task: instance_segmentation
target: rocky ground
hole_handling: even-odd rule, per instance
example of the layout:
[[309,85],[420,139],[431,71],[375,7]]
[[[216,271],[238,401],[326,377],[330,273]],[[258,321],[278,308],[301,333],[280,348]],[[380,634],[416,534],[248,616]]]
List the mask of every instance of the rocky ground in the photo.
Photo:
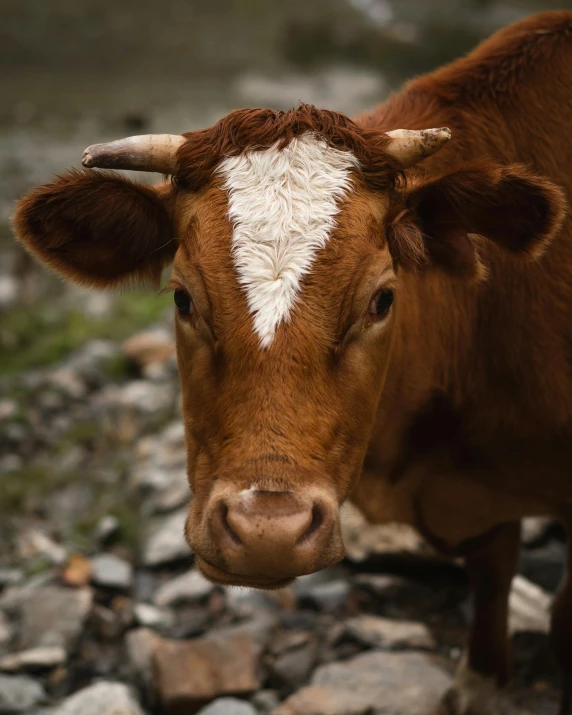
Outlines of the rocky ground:
[[[36,715],[139,715],[143,713],[200,713],[204,715],[356,715],[360,714],[427,715],[450,685],[460,656],[470,610],[466,578],[460,566],[441,561],[409,530],[397,527],[368,527],[352,508],[343,515],[348,557],[341,565],[299,580],[289,589],[271,593],[213,587],[198,572],[182,536],[188,490],[170,321],[166,319],[122,343],[92,339],[52,368],[19,372],[0,381],[1,560],[0,577],[0,713],[28,713]],[[564,536],[556,524],[533,521],[526,524],[521,573],[513,589],[511,624],[516,656],[514,698],[531,713],[556,713],[557,674],[546,637],[549,601],[562,573]]]

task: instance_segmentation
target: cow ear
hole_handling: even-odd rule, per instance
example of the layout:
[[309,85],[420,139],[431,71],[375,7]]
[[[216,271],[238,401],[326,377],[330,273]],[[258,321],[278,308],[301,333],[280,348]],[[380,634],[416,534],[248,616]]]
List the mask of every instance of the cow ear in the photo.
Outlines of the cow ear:
[[[389,242],[398,255],[402,252],[398,245],[403,242],[409,246],[414,243],[417,264],[430,264],[462,277],[477,277],[483,273],[475,243],[469,235],[478,233],[514,255],[535,259],[541,255],[561,225],[566,209],[566,203],[562,190],[546,179],[519,165],[503,167],[490,162],[464,168],[413,190],[405,198],[406,207],[390,225]],[[414,233],[417,228],[418,234],[414,239]]]
[[16,235],[29,251],[66,278],[80,284],[98,288],[110,287],[124,282],[158,281],[162,268],[171,261],[177,247],[166,203],[160,189],[134,183],[117,174],[89,171],[73,171],[50,183],[34,189],[18,203],[13,221]]

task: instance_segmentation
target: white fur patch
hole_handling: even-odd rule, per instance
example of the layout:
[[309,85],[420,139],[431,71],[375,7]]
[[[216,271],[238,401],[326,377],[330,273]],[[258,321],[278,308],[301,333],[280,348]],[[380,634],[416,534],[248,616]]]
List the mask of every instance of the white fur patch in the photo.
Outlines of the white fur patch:
[[334,227],[339,201],[347,193],[351,180],[350,170],[360,165],[352,153],[334,148],[312,134],[307,133],[293,139],[283,150],[277,146],[224,159],[217,170],[223,174],[229,199],[229,214],[233,227],[233,257],[240,284],[244,287],[255,330],[263,347],[270,346],[279,323],[288,320],[303,278],[310,270],[319,249],[325,246]]

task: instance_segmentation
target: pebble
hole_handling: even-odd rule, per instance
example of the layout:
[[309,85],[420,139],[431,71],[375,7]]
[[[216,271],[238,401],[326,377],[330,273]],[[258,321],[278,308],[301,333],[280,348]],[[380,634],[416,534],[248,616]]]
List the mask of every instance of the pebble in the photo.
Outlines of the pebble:
[[425,655],[418,653],[390,653],[373,651],[358,655],[348,661],[320,666],[313,675],[310,686],[302,689],[289,698],[275,711],[274,715],[364,715],[372,710],[383,715],[426,715],[436,707],[441,697],[451,683],[451,677]]
[[149,534],[143,548],[142,562],[145,566],[154,567],[181,559],[190,559],[191,552],[185,538],[185,525],[188,512],[186,507],[164,517],[157,517],[149,527]]
[[310,589],[302,600],[310,603],[321,611],[328,612],[333,612],[342,608],[345,604],[351,589],[351,587],[348,581],[339,579],[326,583],[319,584]]
[[92,559],[92,580],[96,585],[112,589],[125,591],[131,587],[133,580],[133,569],[130,563],[113,554],[101,554]]
[[519,575],[513,579],[509,600],[509,628],[511,633],[518,631],[536,631],[548,633],[550,626],[550,613],[552,598],[543,589]]
[[0,674],[0,713],[5,714],[24,713],[45,700],[46,696],[44,689],[38,682],[27,676],[22,676],[4,675]]
[[27,668],[42,669],[50,669],[65,663],[67,659],[67,654],[63,647],[57,646],[47,646],[43,647],[34,648],[10,654],[0,658],[0,670],[7,671],[15,671]]
[[200,710],[196,715],[257,715],[256,709],[250,704],[244,701],[229,697],[219,698]]
[[84,623],[91,609],[93,596],[90,588],[72,589],[56,586],[44,586],[31,591],[19,605],[21,616],[20,648],[26,649],[42,646],[61,646],[67,650],[73,648],[82,631]]
[[159,587],[153,598],[155,605],[163,607],[168,606],[176,606],[184,603],[200,601],[209,596],[216,587],[206,579],[198,569],[193,568],[177,577],[168,581]]
[[106,681],[101,681],[81,690],[67,698],[57,711],[55,715],[143,715],[142,709],[129,688],[121,683]]
[[342,634],[355,639],[363,645],[371,647],[392,650],[410,649],[429,650],[436,648],[436,642],[430,631],[424,624],[413,621],[401,621],[363,614],[346,620],[343,627]]
[[228,632],[183,641],[161,640],[155,642],[153,657],[157,692],[165,713],[177,712],[195,709],[221,695],[249,695],[260,687],[258,664],[260,649],[253,639],[247,635],[234,635]]
[[161,608],[145,603],[139,603],[134,606],[134,613],[137,623],[141,626],[163,631],[172,628],[175,622],[175,617],[172,611],[165,608]]

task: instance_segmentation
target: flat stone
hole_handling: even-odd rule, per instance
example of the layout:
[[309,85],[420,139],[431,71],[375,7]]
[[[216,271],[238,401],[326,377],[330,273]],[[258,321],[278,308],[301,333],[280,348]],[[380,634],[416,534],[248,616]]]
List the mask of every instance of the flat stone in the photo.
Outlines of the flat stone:
[[127,590],[131,587],[133,580],[133,569],[130,563],[113,554],[101,554],[92,559],[92,580],[96,585],[108,588],[120,590]]
[[198,569],[193,568],[177,577],[168,581],[161,586],[154,595],[153,602],[160,607],[181,605],[182,603],[186,603],[199,601],[209,596],[216,587],[204,577]]
[[424,624],[413,621],[402,621],[367,615],[362,615],[346,620],[343,627],[343,635],[352,637],[363,645],[377,648],[391,650],[418,649],[431,650],[436,647],[436,643],[428,628]]
[[81,690],[67,698],[61,706],[56,711],[57,715],[143,715],[143,711],[129,688],[121,683],[105,681],[101,681]]
[[298,691],[275,710],[274,715],[364,715],[372,710],[381,715],[426,715],[434,709],[445,691],[451,684],[451,678],[427,656],[419,653],[366,652],[341,663],[333,663],[319,667],[315,672],[310,686]]
[[15,671],[26,668],[43,669],[50,669],[65,663],[67,659],[66,651],[61,646],[49,646],[34,648],[7,655],[0,659],[0,670],[7,671]]
[[153,658],[153,654],[161,642],[161,638],[151,630],[144,628],[128,631],[125,641],[129,662],[133,673],[140,684],[147,693],[154,691]]
[[37,682],[31,678],[26,676],[22,676],[4,675],[0,674],[0,713],[24,713],[42,702],[46,697],[43,687]]
[[148,566],[157,566],[174,561],[186,558],[190,559],[191,551],[185,539],[185,525],[188,511],[186,507],[167,516],[155,519],[150,526],[149,535],[143,549],[143,565]]
[[74,646],[82,630],[84,623],[92,605],[92,591],[88,588],[72,589],[55,586],[44,586],[28,593],[26,598],[19,605],[22,621],[20,637],[20,647],[24,650],[41,646],[59,646],[68,650]]
[[311,603],[321,611],[328,612],[336,611],[342,608],[345,604],[351,589],[349,581],[340,579],[316,585],[310,590],[302,600]]
[[509,600],[509,628],[511,633],[518,631],[536,631],[548,633],[550,628],[550,613],[552,598],[543,589],[519,575],[513,579]]
[[157,690],[164,712],[194,712],[207,703],[219,696],[228,695],[249,695],[261,686],[257,670],[260,648],[249,635],[232,635],[222,631],[218,634],[184,641],[161,640],[156,644],[153,658]]
[[244,701],[229,697],[219,698],[198,712],[198,715],[257,715],[257,710],[251,705]]
[[175,618],[173,612],[166,608],[161,608],[145,603],[139,603],[134,606],[134,613],[137,623],[141,626],[159,630],[166,630],[172,627],[175,622]]

